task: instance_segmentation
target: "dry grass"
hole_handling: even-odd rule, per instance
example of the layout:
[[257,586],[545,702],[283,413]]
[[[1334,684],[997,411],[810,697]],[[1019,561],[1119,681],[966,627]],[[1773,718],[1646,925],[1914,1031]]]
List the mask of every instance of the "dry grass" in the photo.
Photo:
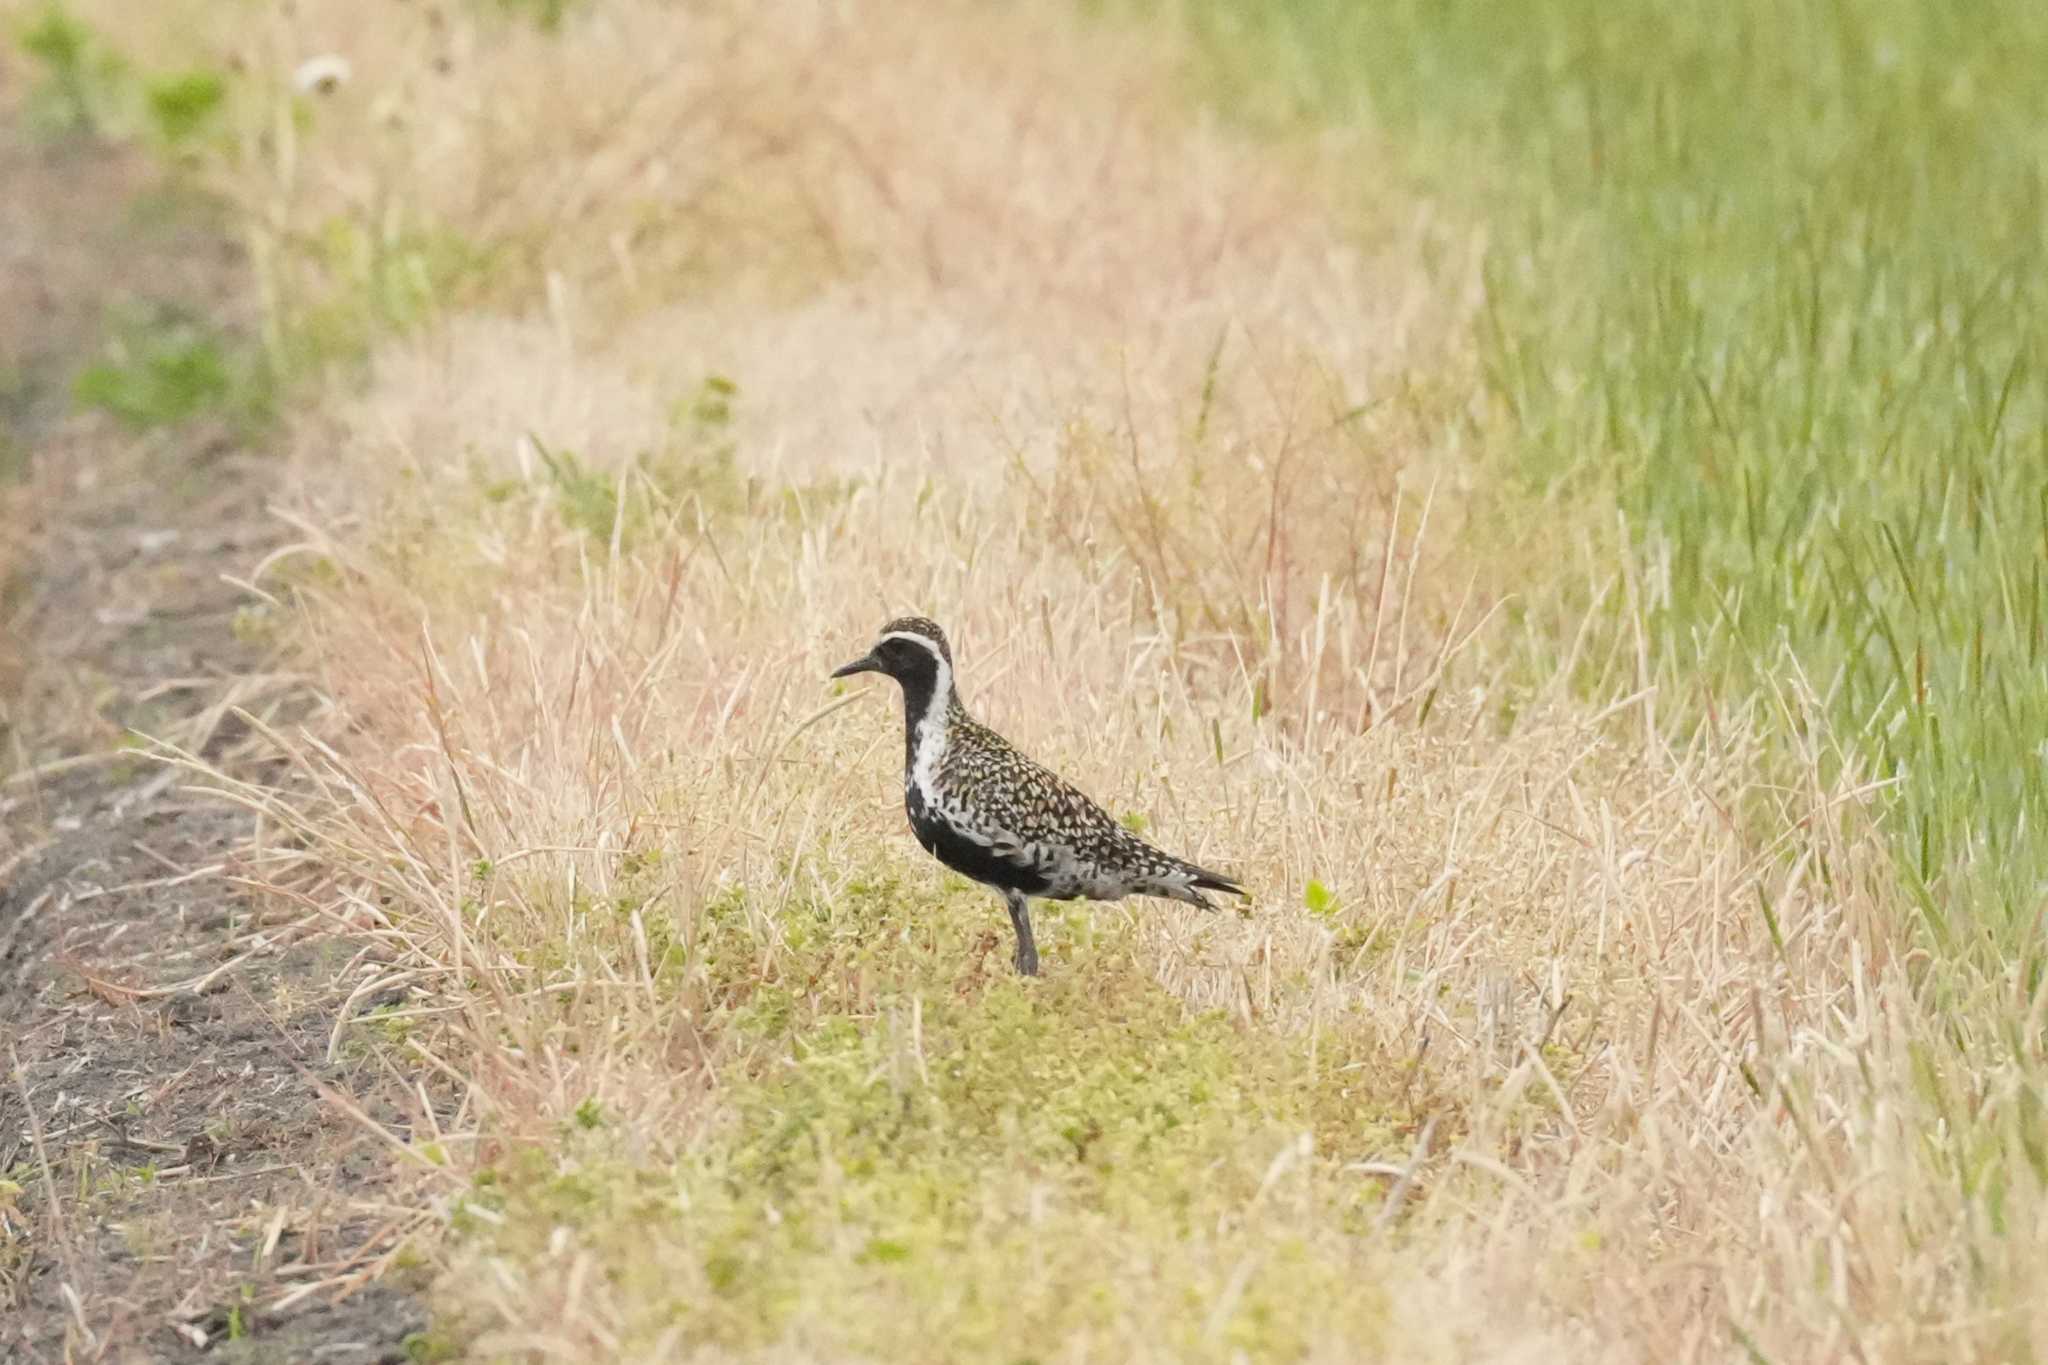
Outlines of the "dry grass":
[[[2024,983],[1954,983],[1938,1011],[1886,910],[1893,896],[1857,788],[1757,769],[1754,712],[1786,707],[1825,733],[1798,681],[1675,742],[1651,719],[1641,658],[1586,658],[1597,632],[1549,637],[1556,682],[1515,675],[1528,650],[1497,609],[1516,589],[1531,633],[1614,572],[1597,536],[1488,482],[1482,418],[1460,404],[1470,251],[1415,204],[1346,224],[1321,186],[1360,148],[1254,147],[1187,123],[1156,63],[1053,20],[944,8],[827,19],[796,5],[692,14],[621,0],[554,36],[424,7],[366,26],[344,5],[300,4],[268,59],[342,46],[363,74],[291,149],[267,143],[238,180],[289,334],[375,277],[299,250],[327,222],[398,252],[444,240],[491,264],[430,297],[473,305],[378,348],[370,380],[301,427],[304,544],[271,570],[305,601],[305,651],[347,722],[322,736],[278,736],[320,793],[310,815],[246,788],[321,857],[321,876],[283,886],[389,945],[379,976],[423,983],[433,1003],[410,1054],[465,1088],[459,1124],[410,1144],[451,1227],[436,1247],[449,1340],[479,1358],[1721,1359],[1734,1341],[1771,1360],[2014,1358],[2048,1333],[2029,1279],[2047,1251],[2040,1186],[1962,1135],[2021,1145],[2039,1113],[2024,1043],[1994,1062],[2000,1023],[2041,1008]],[[1158,905],[1048,910],[1046,982],[1006,977],[995,900],[924,861],[895,810],[895,699],[821,681],[888,613],[914,606],[949,625],[979,713],[1183,852],[1243,872],[1256,904],[1243,921]],[[1998,1230],[1972,1226],[1983,1178],[2010,1178]]]

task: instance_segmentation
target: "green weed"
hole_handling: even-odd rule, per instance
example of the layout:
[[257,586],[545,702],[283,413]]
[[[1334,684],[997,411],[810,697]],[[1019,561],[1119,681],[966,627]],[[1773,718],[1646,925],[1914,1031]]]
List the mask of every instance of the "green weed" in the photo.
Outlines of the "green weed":
[[464,1345],[455,1334],[439,1329],[412,1333],[406,1336],[401,1344],[408,1360],[418,1365],[437,1365],[462,1359],[465,1353]]
[[208,324],[172,309],[118,324],[102,358],[84,369],[74,383],[74,398],[81,406],[104,410],[135,429],[176,424],[206,413],[246,423],[258,422],[268,415],[271,397],[268,371],[257,356]]
[[545,32],[556,32],[574,9],[578,7],[578,0],[490,0],[495,8],[504,15],[530,22]]
[[101,136],[106,130],[128,73],[126,63],[86,24],[71,14],[62,3],[50,3],[37,12],[20,30],[18,40],[24,52],[36,62],[40,77],[29,92],[25,115],[28,125],[49,135]]
[[559,498],[563,522],[601,541],[609,541],[617,527],[621,505],[618,482],[608,471],[586,467],[572,451],[552,452],[536,438],[533,445]]
[[305,236],[282,242],[275,283],[281,293],[271,343],[284,373],[297,376],[362,365],[374,340],[418,328],[464,297],[464,291],[493,273],[494,252],[449,230],[433,227],[391,228],[336,215]]
[[212,127],[226,101],[227,87],[225,79],[218,73],[200,69],[150,79],[146,84],[144,94],[154,131],[167,148],[176,149],[189,145]]

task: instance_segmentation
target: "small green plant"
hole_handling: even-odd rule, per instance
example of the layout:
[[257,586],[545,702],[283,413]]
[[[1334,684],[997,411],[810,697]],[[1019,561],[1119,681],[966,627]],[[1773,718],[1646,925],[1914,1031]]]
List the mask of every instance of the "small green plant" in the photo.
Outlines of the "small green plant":
[[546,33],[558,32],[574,4],[574,0],[495,0],[496,8],[505,15],[529,21]]
[[530,438],[551,482],[559,495],[563,520],[569,526],[602,541],[608,541],[614,532],[620,508],[618,482],[607,472],[586,467],[572,451],[552,452],[537,438]]
[[98,136],[105,132],[110,110],[127,68],[85,23],[71,15],[61,3],[50,3],[20,31],[20,46],[41,67],[41,81],[30,91],[26,112],[28,125],[47,134]]
[[238,605],[230,621],[231,635],[239,643],[257,648],[268,647],[278,639],[279,625],[275,612],[268,604],[254,603]]
[[436,1365],[440,1363],[460,1359],[464,1353],[462,1345],[445,1333],[433,1329],[412,1333],[403,1338],[402,1345],[408,1359],[419,1365]]
[[81,406],[103,410],[136,429],[174,424],[209,412],[247,420],[257,419],[267,410],[268,396],[263,369],[248,348],[239,347],[214,328],[190,318],[171,314],[119,327],[102,359],[85,368],[74,383],[74,397]]
[[[672,414],[672,437],[659,449],[637,453],[616,472],[588,464],[571,451],[552,451],[536,436],[529,436],[556,496],[564,524],[603,543],[616,537],[627,544],[663,523],[670,512],[683,511],[691,518],[732,516],[750,508],[750,484],[737,472],[735,444],[723,434],[734,388],[728,380],[712,377],[688,405],[679,404]],[[480,489],[487,502],[503,502],[517,492],[521,484],[486,481]]]
[[1309,913],[1319,918],[1328,918],[1335,914],[1338,907],[1337,898],[1325,884],[1316,879],[1311,879],[1306,886],[1304,896],[1304,904]]
[[738,391],[736,383],[722,375],[713,374],[706,377],[686,405],[680,405],[676,416],[701,432],[721,432],[730,426],[733,416],[734,401]]
[[747,509],[750,488],[738,468],[738,447],[732,431],[739,390],[735,381],[716,373],[705,376],[687,396],[674,402],[669,411],[670,436],[664,448],[643,460],[650,482],[665,500],[678,506],[687,502],[703,513],[732,514]]
[[906,1261],[912,1256],[912,1248],[904,1241],[880,1236],[870,1238],[856,1259],[861,1264],[894,1264]]
[[176,149],[188,146],[210,127],[226,100],[227,86],[223,77],[215,72],[199,69],[153,79],[146,86],[145,99],[154,130],[165,146]]
[[156,344],[138,354],[126,352],[88,367],[78,378],[75,393],[81,404],[105,410],[138,428],[175,422],[224,401],[231,384],[221,350],[213,339],[187,337]]
[[278,319],[278,367],[289,375],[362,364],[376,339],[409,331],[427,322],[476,282],[490,278],[498,263],[498,252],[439,226],[388,227],[338,213],[290,244],[273,267],[277,274],[268,282],[283,300]]

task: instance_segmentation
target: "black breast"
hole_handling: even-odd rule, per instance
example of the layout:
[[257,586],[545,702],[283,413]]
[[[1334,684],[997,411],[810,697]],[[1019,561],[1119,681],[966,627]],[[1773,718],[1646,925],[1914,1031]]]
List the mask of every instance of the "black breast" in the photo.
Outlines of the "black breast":
[[912,787],[906,794],[906,808],[914,834],[924,848],[946,866],[972,879],[997,888],[1037,895],[1049,884],[1043,875],[994,854],[988,846],[969,839],[941,815],[926,805],[918,791]]

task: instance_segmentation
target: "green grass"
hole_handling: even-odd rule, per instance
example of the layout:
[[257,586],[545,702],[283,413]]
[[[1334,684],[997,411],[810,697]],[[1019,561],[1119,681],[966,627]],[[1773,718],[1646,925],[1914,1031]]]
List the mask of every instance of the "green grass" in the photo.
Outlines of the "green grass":
[[[1106,931],[1087,916],[1045,915],[1040,937],[1061,971],[1028,983],[1007,970],[1007,929],[991,896],[953,882],[922,892],[888,879],[858,884],[831,906],[796,905],[778,913],[788,950],[765,976],[742,896],[707,910],[693,1014],[701,1038],[725,1038],[719,1119],[668,1162],[652,1162],[594,1097],[575,1108],[557,1141],[518,1149],[474,1175],[456,1222],[484,1253],[528,1264],[566,1236],[627,1308],[618,1327],[636,1350],[675,1332],[694,1345],[749,1353],[792,1342],[840,1359],[1025,1359],[1059,1341],[1147,1339],[1176,1359],[1297,1359],[1315,1342],[1375,1349],[1387,1307],[1369,1267],[1378,1244],[1368,1236],[1385,1187],[1341,1172],[1343,1161],[1400,1156],[1418,1119],[1398,1097],[1361,1094],[1342,1029],[1330,1029],[1319,1056],[1307,1041],[1191,1009],[1153,980],[1125,931]],[[1306,1133],[1312,1152],[1275,1169]],[[1223,1283],[1238,1266],[1247,1272],[1231,1298]]]
[[2048,330],[2048,83],[2048,8],[2018,0],[1961,6],[1914,0],[1866,4],[1392,0],[1198,0],[1189,6],[1207,91],[1255,121],[1360,121],[1390,133],[1398,164],[1361,173],[1447,194],[1479,209],[1490,233],[1481,346],[1486,388],[1507,459],[1538,490],[1581,507],[1615,500],[1637,545],[1668,714],[1693,714],[1804,677],[1868,774],[1895,779],[1898,861],[1936,940],[2010,951],[2036,934],[2048,879]]

